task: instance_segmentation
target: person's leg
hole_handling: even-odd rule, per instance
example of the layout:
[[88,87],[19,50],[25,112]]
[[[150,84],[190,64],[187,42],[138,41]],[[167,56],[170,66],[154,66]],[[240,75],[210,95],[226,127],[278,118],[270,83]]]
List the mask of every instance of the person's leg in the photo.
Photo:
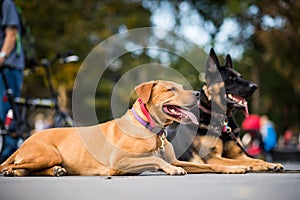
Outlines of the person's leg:
[[[21,93],[21,89],[23,81],[23,72],[19,70],[4,70],[9,87],[9,88],[13,90],[13,93],[14,97],[19,97]],[[15,133],[15,128],[13,127],[9,127],[10,134],[9,132],[6,136],[5,134],[4,146],[3,153],[2,151],[1,157],[5,159],[6,158],[8,157],[17,149],[18,145],[18,138]],[[0,103],[0,121],[5,122],[6,115],[8,111],[11,107],[10,103],[7,100],[6,96],[6,92],[3,81],[2,76],[0,78],[0,92],[1,96]]]
[[[23,71],[19,70],[4,69],[2,73],[4,73],[6,77],[8,84],[9,88],[13,90],[13,93],[14,97],[19,97],[21,93],[21,91],[23,80]],[[4,85],[3,79],[1,73],[0,80],[0,119],[3,123],[5,121],[6,115],[11,106],[7,98],[6,89]]]
[[7,69],[5,69],[1,72],[0,77],[0,120],[3,124],[4,123],[7,111],[8,111],[9,105],[7,101],[6,102],[7,98],[6,93],[6,89],[4,85],[3,76],[2,78],[2,73],[5,73],[6,74]]
[[23,82],[23,71],[19,70],[9,70],[6,72],[7,76],[8,83],[10,87],[13,91],[14,93],[14,97],[20,97],[21,93],[21,90]]

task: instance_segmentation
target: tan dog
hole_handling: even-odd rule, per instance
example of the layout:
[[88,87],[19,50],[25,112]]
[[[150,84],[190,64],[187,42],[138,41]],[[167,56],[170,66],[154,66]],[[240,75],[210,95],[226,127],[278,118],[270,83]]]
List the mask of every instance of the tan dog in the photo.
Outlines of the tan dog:
[[133,108],[120,118],[101,124],[89,127],[48,129],[38,133],[28,138],[18,150],[1,165],[1,170],[4,175],[9,176],[41,175],[58,176],[67,174],[72,175],[110,175],[137,174],[147,171],[154,171],[161,170],[170,175],[178,174],[214,172],[221,173],[244,173],[249,170],[246,166],[230,167],[217,165],[201,164],[195,164],[187,162],[181,162],[176,159],[172,145],[165,138],[165,134],[164,127],[170,124],[174,121],[188,123],[197,121],[195,116],[188,110],[198,104],[199,96],[199,92],[188,90],[183,90],[182,85],[167,81],[150,81],[137,86],[135,89],[140,99],[134,103]]

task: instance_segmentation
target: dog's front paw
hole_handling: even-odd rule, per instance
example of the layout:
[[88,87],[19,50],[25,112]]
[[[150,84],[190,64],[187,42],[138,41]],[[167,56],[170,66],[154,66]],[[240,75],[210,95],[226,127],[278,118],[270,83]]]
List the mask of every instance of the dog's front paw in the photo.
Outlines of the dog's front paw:
[[67,174],[67,170],[64,168],[60,166],[54,166],[53,169],[53,175],[56,176],[63,176]]
[[264,162],[262,163],[261,163],[253,165],[251,171],[254,172],[256,172],[271,171],[276,172],[282,172],[284,169],[283,165],[282,165],[278,163],[272,163]]
[[268,163],[268,169],[275,172],[283,172],[284,170],[284,166],[282,164],[278,163]]
[[183,168],[170,165],[166,167],[163,169],[164,172],[170,175],[184,175],[188,173],[183,169]]
[[1,173],[4,175],[2,176],[12,177],[10,176],[15,176],[14,171],[10,168],[7,168],[3,169]]

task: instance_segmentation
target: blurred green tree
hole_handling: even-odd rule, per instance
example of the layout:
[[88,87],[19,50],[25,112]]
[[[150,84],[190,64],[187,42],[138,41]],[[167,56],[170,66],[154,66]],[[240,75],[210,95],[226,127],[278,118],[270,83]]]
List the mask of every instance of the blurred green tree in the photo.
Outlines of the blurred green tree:
[[[30,1],[16,0],[16,4],[22,9],[27,22],[31,26],[31,30],[36,42],[36,50],[38,59],[53,57],[57,53],[68,50],[72,50],[79,55],[82,62],[85,57],[94,47],[107,38],[120,32],[120,31],[139,27],[145,27],[150,26],[150,12],[144,8],[139,1],[114,1],[106,0],[102,1],[94,0],[87,1],[77,0],[71,1],[65,0],[40,1],[36,0]],[[102,121],[111,118],[109,103],[109,99],[114,80],[121,73],[117,71],[112,73],[108,71],[109,76],[104,76],[101,82],[103,87],[99,89],[96,95],[96,104],[98,113]],[[58,85],[64,85],[67,90],[69,99],[71,97],[72,87],[81,63],[77,64],[70,64],[67,66],[60,66],[56,65],[51,68],[54,76],[54,83],[58,88]],[[23,92],[25,96],[45,97],[49,96],[49,92],[45,88],[42,76],[44,72],[40,69],[36,69],[37,72],[25,78],[25,82]],[[69,109],[71,102],[69,101]]]
[[[235,66],[245,77],[258,83],[259,88],[251,102],[251,112],[261,114],[268,114],[276,124],[281,133],[288,125],[299,124],[300,96],[300,86],[298,56],[300,48],[300,13],[300,2],[293,0],[264,1],[256,0],[221,0],[217,1],[205,0],[189,0],[185,1],[165,0],[152,1],[148,0],[106,0],[102,1],[94,0],[87,1],[79,0],[70,1],[66,0],[39,1],[35,0],[30,1],[16,0],[17,5],[22,7],[27,21],[32,27],[32,32],[36,40],[37,54],[39,58],[53,56],[58,52],[72,49],[83,58],[98,44],[113,35],[125,30],[155,25],[154,17],[158,10],[168,12],[173,16],[173,20],[165,18],[155,20],[166,22],[170,20],[168,28],[179,31],[185,30],[186,25],[195,26],[201,26],[209,36],[207,41],[203,46],[207,51],[211,46],[216,47],[218,54],[224,54],[231,50],[239,53],[235,61]],[[152,62],[164,63],[160,55],[168,56],[167,63],[184,75],[189,78],[190,82],[195,89],[200,88],[199,76],[187,61],[171,52],[165,53],[160,53],[155,57],[144,51],[139,54],[127,54],[121,57],[118,68],[111,67],[107,70],[96,95],[96,108],[101,122],[111,118],[110,107],[110,95],[115,82],[127,71],[133,67],[142,64]],[[78,64],[64,67],[53,66],[56,83],[64,83],[70,92],[79,66]],[[23,91],[27,94],[34,94],[45,95],[45,91],[39,83],[43,80],[39,77],[28,78]],[[197,56],[191,49],[187,54]],[[231,34],[224,35],[224,29]],[[220,38],[226,41],[220,44]],[[238,24],[236,29],[232,24]],[[232,23],[228,26],[229,19]],[[200,20],[200,24],[194,23]]]

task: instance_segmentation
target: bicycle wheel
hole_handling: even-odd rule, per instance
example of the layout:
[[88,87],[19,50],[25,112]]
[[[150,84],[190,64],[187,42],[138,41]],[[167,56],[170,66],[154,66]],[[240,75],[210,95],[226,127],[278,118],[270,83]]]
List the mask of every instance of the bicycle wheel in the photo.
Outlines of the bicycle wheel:
[[57,112],[54,117],[54,127],[71,127],[75,126],[74,120],[66,113],[64,112]]
[[27,121],[22,121],[21,123],[17,124],[16,129],[17,129],[16,131],[18,136],[25,140],[26,139],[30,136],[31,131],[31,127]]
[[0,136],[0,156],[3,150],[4,142],[4,138],[2,134]]

